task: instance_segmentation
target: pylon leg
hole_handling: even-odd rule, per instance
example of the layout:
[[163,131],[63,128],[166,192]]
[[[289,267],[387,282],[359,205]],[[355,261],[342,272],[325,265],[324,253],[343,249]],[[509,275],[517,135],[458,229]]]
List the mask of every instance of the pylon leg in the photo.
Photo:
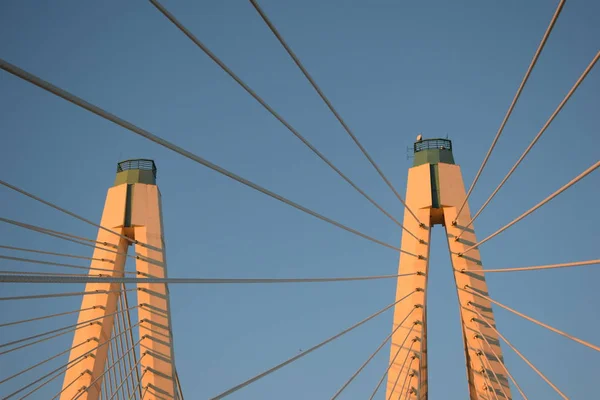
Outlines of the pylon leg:
[[[468,309],[474,307],[493,325],[495,325],[491,302],[461,290],[467,286],[488,296],[488,290],[485,278],[485,274],[477,271],[483,269],[479,251],[475,249],[461,256],[465,249],[477,242],[474,229],[468,227],[459,240],[455,240],[464,226],[472,219],[467,203],[457,220],[458,209],[463,202],[466,195],[460,167],[456,165],[438,163],[441,200],[443,207],[447,238],[457,289],[459,301],[467,368],[470,395],[470,399],[481,399],[490,397],[489,392],[494,391],[499,398],[512,398],[508,380],[500,363],[489,349],[485,341],[478,339],[479,332],[485,335],[496,354],[502,357],[499,339],[493,330],[475,314]],[[485,381],[489,375],[489,381],[491,388]],[[451,225],[456,219],[456,225]]]
[[[399,277],[397,282],[396,301],[416,290],[409,298],[397,304],[394,309],[394,329],[401,323],[403,324],[392,337],[390,360],[391,367],[389,371],[386,389],[386,399],[403,399],[407,391],[406,386],[401,394],[403,384],[413,387],[423,393],[427,392],[426,313],[426,288],[428,267],[430,232],[429,228],[420,227],[418,222],[407,210],[404,215],[403,226],[417,236],[418,240],[405,232],[402,236],[401,249],[414,255],[401,253],[399,261],[399,274],[415,273],[415,275]],[[431,204],[431,186],[426,184],[429,180],[429,165],[423,165],[409,169],[408,186],[405,202],[416,214],[420,221],[429,224]]]
[[[138,300],[140,307],[138,312],[140,324],[141,353],[142,361],[142,387],[147,390],[146,398],[175,398],[175,383],[174,364],[172,346],[172,336],[168,288],[165,284],[154,284],[140,283],[138,287]],[[136,184],[133,189],[133,210],[141,210],[132,214],[132,223],[136,239],[163,251],[154,250],[147,247],[136,246],[136,254],[141,257],[136,260],[136,268],[141,277],[167,277],[161,219],[156,217],[161,216],[160,209],[160,195],[156,186],[152,185]],[[150,258],[162,262],[162,266],[145,260]]]
[[[88,283],[85,287],[85,292],[90,293],[83,296],[81,307],[77,323],[93,320],[93,322],[82,324],[80,329],[75,330],[69,360],[71,367],[66,370],[63,385],[64,390],[61,395],[61,399],[71,399],[80,394],[81,400],[98,399],[101,391],[102,378],[107,358],[108,344],[112,332],[115,312],[120,289],[120,284],[111,283]],[[101,225],[122,234],[124,233],[123,223],[126,198],[126,186],[121,186],[109,188],[101,221]],[[94,260],[90,263],[91,268],[107,269],[111,271],[89,270],[89,276],[95,276],[99,275],[121,277],[124,269],[126,256],[96,248],[93,254],[93,258],[107,261]],[[104,230],[98,230],[97,242],[106,243],[106,248],[119,253],[126,253],[130,242]]]

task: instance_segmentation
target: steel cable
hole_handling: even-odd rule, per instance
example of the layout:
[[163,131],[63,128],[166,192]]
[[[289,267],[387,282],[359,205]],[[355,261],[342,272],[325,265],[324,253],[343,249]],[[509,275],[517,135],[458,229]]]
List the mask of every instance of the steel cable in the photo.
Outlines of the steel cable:
[[95,308],[95,306],[91,306],[93,307],[90,307],[59,313],[38,317],[23,320],[19,320],[0,324],[0,328],[2,328],[8,326],[16,325],[31,322],[40,320],[50,318],[67,315],[81,312],[82,311],[87,311]]
[[[486,269],[478,270],[475,272],[490,273],[505,272],[528,271],[537,270],[552,269],[570,267],[584,266],[596,264],[600,264],[600,259],[596,259],[592,260],[554,264],[538,266],[522,267],[511,268],[495,269]],[[465,272],[461,270],[460,272]]]
[[[127,317],[125,327],[129,334],[125,339],[130,341],[128,341],[128,347],[130,343],[133,350],[130,354],[133,359],[133,363],[137,358],[136,350],[133,345],[134,343],[133,330],[131,329],[132,325],[131,316],[130,312],[128,311],[129,305],[127,294],[128,290],[124,284],[122,284],[122,292],[123,296],[120,296],[121,304],[121,309],[125,309],[126,313],[122,316]],[[135,369],[137,380],[139,383],[141,380],[140,372],[136,367]],[[132,384],[135,383],[132,376]],[[141,387],[139,390],[141,396]],[[133,390],[133,394],[135,395],[135,390]]]
[[356,377],[368,364],[378,353],[396,332],[404,323],[414,311],[416,307],[410,311],[407,315],[398,325],[384,340],[369,357],[359,368],[344,384],[332,397],[331,400],[335,400]]
[[[120,252],[95,245],[90,244],[85,242],[95,243],[104,246],[115,248],[117,248],[116,245],[106,242],[102,242],[74,235],[41,227],[12,220],[6,218],[0,217],[0,221],[43,234],[82,245],[88,247],[108,252],[113,254],[120,255],[130,258],[143,261],[163,267],[164,263],[158,260],[148,257],[137,255],[130,255],[126,253]],[[112,262],[109,260],[101,259],[107,262]]]
[[118,277],[92,276],[88,275],[76,276],[38,276],[0,275],[0,282],[7,283],[60,283],[64,284],[85,283],[132,283],[137,284],[150,283],[173,284],[259,284],[282,283],[305,283],[328,282],[355,281],[373,280],[397,278],[404,276],[415,275],[415,273],[410,273],[406,274],[353,277],[315,278],[204,278],[140,278]]
[[[478,336],[477,338],[480,344],[480,349],[483,354],[478,354],[481,358],[485,358],[489,367],[492,372],[494,376],[495,380],[500,388],[500,390],[503,395],[505,400],[510,399],[504,389],[504,386],[500,380],[496,372],[492,366],[490,361],[485,354],[482,338]],[[491,383],[491,378],[487,369],[485,371],[487,376]],[[493,390],[497,398],[495,389],[493,388],[493,384],[491,384]],[[482,364],[485,369],[485,365],[482,360]]]
[[[266,24],[307,79],[323,101],[357,146],[387,185],[393,192],[398,199],[421,226],[424,225],[415,214],[408,206],[377,164],[357,138],[344,120],[334,107],[322,90],[309,73],[274,25],[267,16],[256,0],[250,0],[251,3]],[[404,226],[400,225],[402,229],[418,240],[420,239]]]
[[[48,294],[34,295],[18,296],[0,297],[0,301],[26,300],[46,298],[70,297],[91,294],[99,294],[120,293],[120,290],[114,291],[98,290],[93,291],[71,292]],[[128,289],[128,291],[135,291],[140,290],[136,288],[134,289]]]
[[4,181],[0,180],[0,184],[1,184],[11,189],[35,200],[51,207],[57,210],[73,217],[88,224],[117,236],[128,241],[128,242],[160,252],[162,252],[162,249],[158,248],[131,238],[125,235],[119,234],[119,233],[95,223],[85,218],[63,208],[51,202],[47,201],[28,192],[22,189],[8,183]]
[[594,66],[600,57],[600,51],[599,51],[568,93],[563,99],[559,105],[529,145],[508,173],[477,212],[465,226],[457,237],[458,238],[472,225],[475,220],[487,206],[493,198],[510,177],[540,138],[574,93]]
[[39,250],[10,246],[4,245],[0,245],[0,248],[5,249],[17,251],[30,252],[41,254],[52,255],[56,256],[72,258],[88,260],[93,261],[98,261],[110,263],[114,263],[114,261],[102,258],[98,258],[90,257],[75,255],[64,253],[59,253]]
[[[80,398],[83,394],[88,392],[89,388],[93,386],[97,382],[101,379],[107,374],[111,373],[116,365],[119,360],[113,361],[110,365],[106,367],[105,371],[90,382],[90,384],[76,396],[71,400],[76,400]],[[111,399],[117,394],[117,390],[112,387],[113,383],[109,378],[109,382],[111,386],[111,392],[113,396]],[[138,345],[142,340],[146,338],[146,336],[144,336],[135,343],[134,347]],[[147,353],[143,353],[140,358],[138,362],[140,362]],[[112,337],[111,340],[114,340],[115,336]],[[115,342],[111,342],[109,346]],[[131,352],[131,349],[127,350]],[[121,356],[125,358],[125,355]]]
[[297,209],[349,232],[383,246],[418,258],[420,256],[404,251],[397,247],[381,241],[315,212],[242,177],[233,173],[157,136],[95,106],[72,94],[51,84],[50,83],[11,64],[0,58],[0,68],[49,92],[114,123],[141,136],[211,169]]
[[399,346],[394,356],[388,365],[388,366],[379,381],[371,395],[369,399],[369,400],[373,400],[382,383],[392,366],[393,366],[396,359],[400,353],[406,341],[411,334],[416,324],[417,323],[413,323],[410,329],[405,337],[403,341]]
[[[42,260],[33,259],[0,255],[0,259],[4,259],[13,261],[17,261],[44,265],[55,266],[67,268],[78,269],[89,271],[99,271],[115,273],[113,272],[121,272],[113,269],[98,268],[94,267],[89,267],[70,264],[53,262]],[[132,274],[136,275],[138,272],[128,271],[123,271],[124,274]],[[54,272],[50,272],[51,275]]]
[[524,393],[521,388],[505,365],[503,359],[500,358],[491,345],[485,335],[483,335],[476,327],[475,329],[477,332],[477,339],[483,339],[494,356],[496,361],[498,362],[509,377],[523,398],[524,400],[528,400],[527,396]]
[[[549,385],[565,400],[569,400],[567,396],[542,373],[517,349],[490,323],[488,322],[486,318],[479,313],[474,307],[468,310],[471,311],[478,315],[485,324],[491,329],[524,361]],[[469,301],[468,305],[472,305]]]
[[[413,347],[417,340],[416,336],[411,342],[411,344],[408,349],[404,360],[398,372],[398,374],[395,381],[389,396],[388,396],[387,400],[390,400],[393,395],[394,392],[398,382],[401,376],[407,361],[409,357]],[[410,364],[408,369],[409,369],[410,369],[410,365],[412,365],[412,360],[413,362],[416,357],[413,353],[413,356],[411,360],[411,364]],[[407,369],[407,374],[408,376],[408,371]]]
[[468,252],[476,248],[480,245],[488,241],[512,226],[538,209],[553,199],[588,175],[600,166],[600,161],[598,161],[576,177],[533,207],[506,225],[484,239],[465,249],[463,253],[458,254],[459,257]]
[[[93,352],[111,342],[115,338],[111,338],[101,343],[90,350],[82,354],[76,358],[70,361],[65,364],[60,366],[49,373],[43,376],[12,393],[2,400],[6,400],[10,398],[35,384],[51,375],[57,371],[66,367],[65,371],[73,366],[73,365],[79,363],[83,359],[89,356]],[[2,381],[0,384],[33,368],[34,367],[29,367],[31,368],[22,371],[17,374]],[[98,340],[95,338],[90,338],[78,345],[82,345],[92,340]],[[74,347],[68,349],[64,352],[59,354],[60,355],[64,354],[67,352],[71,351]],[[141,323],[137,323],[129,329],[132,329]],[[44,363],[50,361],[50,359],[47,359],[41,362]],[[37,366],[38,364],[34,365]]]
[[257,101],[273,116],[280,122],[295,136],[301,141],[315,154],[349,184],[379,210],[391,220],[402,228],[402,224],[360,188],[328,159],[275,110],[228,67],[205,45],[166,9],[161,3],[156,0],[150,0],[150,3],[154,6],[199,48],[217,64],[249,94]]
[[[131,374],[132,376],[133,370],[130,370],[128,374],[125,378],[121,383],[117,389],[117,390],[122,387],[124,382],[125,382],[125,379],[128,379]],[[136,363],[133,368],[137,368],[140,364],[143,358],[147,353],[143,353],[140,358]],[[108,400],[114,400],[112,399],[116,396],[114,395]],[[131,393],[129,393],[128,397],[131,398]]]
[[[80,322],[60,328],[48,331],[13,341],[0,344],[0,348],[2,348],[27,341],[35,339],[65,330],[72,328],[79,327],[81,328],[83,324],[84,325],[92,323],[101,319],[115,315],[116,315],[120,312],[115,312],[107,314],[95,318]],[[133,309],[139,307],[138,305],[131,307]]]
[[595,345],[564,332],[544,323],[526,315],[515,310],[489,297],[478,292],[467,285],[464,290],[469,293],[475,295],[479,297],[487,300],[494,304],[523,318],[542,327],[585,346],[589,348],[600,352],[600,346]]
[[303,357],[349,332],[360,326],[379,315],[391,308],[406,298],[417,292],[415,291],[410,292],[410,293],[373,314],[348,328],[316,345],[301,353],[245,381],[231,388],[210,399],[215,400],[223,398],[262,378],[295,361]]
[[[472,192],[491,155],[491,154],[511,115],[523,90],[528,79],[534,68],[550,34],[561,12],[566,0],[561,0],[558,5],[556,10],[549,24],[535,53],[515,95],[494,138],[490,147],[476,175],[467,192],[466,196],[457,213],[454,222],[458,219]],[[472,221],[466,226],[468,227],[472,222]]]

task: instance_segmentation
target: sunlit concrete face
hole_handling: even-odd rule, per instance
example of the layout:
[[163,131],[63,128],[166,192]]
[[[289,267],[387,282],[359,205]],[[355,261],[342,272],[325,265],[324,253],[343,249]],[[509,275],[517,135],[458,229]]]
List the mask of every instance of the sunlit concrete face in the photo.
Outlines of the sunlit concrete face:
[[[426,390],[426,353],[426,335],[425,320],[426,284],[428,268],[428,257],[430,234],[430,228],[422,228],[414,217],[406,211],[403,223],[404,227],[416,235],[418,240],[405,232],[402,236],[401,249],[412,254],[400,253],[399,274],[405,274],[414,273],[415,275],[399,277],[397,282],[396,301],[408,295],[407,299],[402,301],[395,306],[393,330],[397,328],[392,337],[391,351],[386,393],[386,399],[391,398],[397,399],[406,397],[406,392],[412,388],[419,388],[419,379],[423,379],[421,390]],[[407,190],[405,202],[413,210],[420,221],[429,221],[429,211],[432,205],[429,166],[427,164],[411,168],[409,172],[409,189],[412,182],[422,182],[420,190]]]
[[467,203],[457,219],[458,211],[466,196],[460,166],[439,162],[432,164],[428,163],[429,159],[424,159],[421,164],[409,169],[405,203],[426,226],[420,226],[416,219],[405,209],[403,225],[418,238],[404,232],[402,236],[401,249],[416,256],[404,253],[400,254],[398,274],[415,274],[398,278],[396,300],[413,293],[395,306],[392,329],[397,329],[392,337],[386,393],[386,399],[427,399],[428,384],[427,377],[427,329],[426,316],[427,282],[431,227],[438,224],[445,227],[458,293],[470,399],[512,399],[506,375],[500,363],[503,359],[498,338],[494,331],[471,310],[475,308],[494,326],[494,319],[490,303],[463,290],[466,285],[488,295],[484,274],[476,271],[483,269],[477,249],[462,255],[465,249],[477,241],[473,230],[468,228],[459,240],[454,240],[472,217]]
[[[108,344],[114,327],[114,319],[121,288],[118,283],[87,283],[80,308],[87,310],[79,313],[78,323],[96,319],[93,323],[83,323],[75,332],[69,359],[70,365],[65,374],[61,399],[98,399],[101,395],[103,376],[107,363]],[[153,184],[127,182],[122,184],[118,183],[108,191],[101,222],[102,226],[144,244],[135,244],[137,276],[166,277],[166,269],[159,188]],[[145,392],[145,399],[175,398],[175,379],[172,349],[172,331],[170,325],[168,288],[163,284],[141,284],[137,285],[137,304],[128,304],[138,309],[139,339],[140,350],[137,354],[142,388]],[[104,270],[90,270],[89,275],[122,277],[130,241],[100,229],[97,238],[98,242],[107,244],[95,249],[91,267]],[[118,255],[103,248],[123,254]]]

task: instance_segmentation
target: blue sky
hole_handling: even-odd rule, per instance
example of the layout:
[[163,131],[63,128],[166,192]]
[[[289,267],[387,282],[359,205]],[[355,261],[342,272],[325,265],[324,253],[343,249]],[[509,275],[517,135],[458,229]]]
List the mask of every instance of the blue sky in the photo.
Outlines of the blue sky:
[[[472,181],[555,9],[557,1],[489,2],[306,1],[301,3],[263,0],[261,5],[380,166],[403,194],[409,166],[405,151],[419,132],[428,137],[449,136],[466,182]],[[0,54],[2,58],[183,147],[321,213],[389,243],[400,243],[400,230],[307,149],[147,2],[12,1],[0,4]],[[1,178],[95,221],[99,221],[107,188],[112,185],[116,163],[125,158],[155,159],[163,202],[170,277],[296,277],[395,274],[398,254],[323,223],[147,141],[0,70],[0,168]],[[250,286],[176,286],[171,289],[177,363],[186,398],[201,399],[217,394],[323,340],[394,301],[394,280],[334,284]],[[247,1],[167,2],[163,4],[329,158],[395,216],[402,217],[402,207],[330,113]],[[589,0],[567,3],[536,68],[471,199],[471,210],[480,207],[598,51],[600,3]],[[600,113],[600,72],[593,71],[504,188],[474,225],[481,239],[518,216],[598,160]],[[489,269],[598,259],[597,204],[600,183],[597,172],[520,223],[481,247],[482,260]],[[600,328],[598,280],[600,271],[593,266],[574,269],[489,275],[491,297],[592,343]],[[390,332],[392,314],[388,312],[339,340],[229,397],[233,399],[318,399],[330,397]],[[429,284],[430,399],[467,397],[457,301],[442,227],[433,229]],[[572,399],[589,399],[600,371],[600,354],[495,308],[498,328]],[[2,216],[94,238],[96,229],[5,189],[0,190]],[[3,244],[88,255],[88,249],[3,225],[0,232]],[[506,363],[530,399],[559,397],[505,345]],[[78,308],[78,299],[13,304],[0,310],[1,321]],[[1,377],[70,345],[70,337],[36,346],[36,352],[7,354],[0,362]],[[372,392],[388,361],[387,346],[346,391],[346,399],[363,399]],[[75,322],[74,316],[1,333],[9,339]],[[2,295],[69,290],[83,286],[33,287],[0,285]],[[33,374],[0,390],[4,394],[33,378]],[[3,261],[4,270],[31,267]],[[51,396],[60,389],[58,381],[44,393]]]

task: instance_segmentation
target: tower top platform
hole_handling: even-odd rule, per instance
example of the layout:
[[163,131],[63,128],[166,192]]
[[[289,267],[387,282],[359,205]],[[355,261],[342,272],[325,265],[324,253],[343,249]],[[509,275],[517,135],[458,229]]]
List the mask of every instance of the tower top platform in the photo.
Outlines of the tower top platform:
[[155,185],[156,183],[157,168],[153,160],[147,159],[132,159],[119,162],[117,165],[117,172],[114,185],[115,186],[126,183],[129,184],[141,183]]
[[427,139],[422,139],[420,134],[413,146],[414,158],[413,166],[416,166],[428,163],[431,164],[443,163],[450,164],[455,164],[452,151],[452,142],[448,139],[439,138]]

